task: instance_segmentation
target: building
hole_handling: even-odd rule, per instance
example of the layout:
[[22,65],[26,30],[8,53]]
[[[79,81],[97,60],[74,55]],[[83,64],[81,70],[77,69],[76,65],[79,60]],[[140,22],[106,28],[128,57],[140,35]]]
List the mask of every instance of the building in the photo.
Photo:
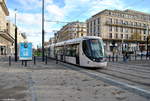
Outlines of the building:
[[126,49],[133,51],[139,50],[141,49],[145,50],[145,44],[148,33],[150,33],[149,27],[150,25],[150,14],[145,13],[128,9],[123,11],[117,10],[108,10],[106,9],[94,15],[89,19],[87,21],[87,35],[92,36],[99,36],[103,38],[106,50],[107,51],[114,51],[114,47],[116,47],[117,50],[115,51],[121,52],[125,50]]
[[17,43],[26,42],[27,42],[27,38],[26,34],[21,32],[22,31],[18,31],[17,36]]
[[11,52],[11,48],[10,48],[14,42],[14,38],[9,34],[11,33],[8,33],[8,27],[7,23],[6,16],[9,16],[9,12],[7,6],[6,5],[6,1],[4,0],[0,0],[0,55],[5,55],[10,53]]
[[77,38],[82,36],[86,36],[86,23],[82,22],[75,21],[77,22],[73,22],[66,24],[68,25],[63,26],[63,28],[62,28],[56,33],[55,38],[57,41],[58,42],[60,42],[66,40]]

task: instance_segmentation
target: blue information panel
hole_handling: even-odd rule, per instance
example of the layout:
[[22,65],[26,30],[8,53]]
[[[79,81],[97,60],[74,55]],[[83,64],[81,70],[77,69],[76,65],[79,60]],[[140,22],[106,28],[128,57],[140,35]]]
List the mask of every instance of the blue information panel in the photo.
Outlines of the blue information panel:
[[32,43],[20,43],[19,46],[19,60],[32,60]]

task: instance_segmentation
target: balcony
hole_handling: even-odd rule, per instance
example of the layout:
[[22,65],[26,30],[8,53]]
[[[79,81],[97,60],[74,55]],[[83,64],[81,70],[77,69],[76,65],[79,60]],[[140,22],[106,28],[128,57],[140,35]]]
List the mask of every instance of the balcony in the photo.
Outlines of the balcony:
[[106,25],[116,26],[121,27],[132,28],[137,29],[141,29],[146,30],[147,29],[146,26],[142,26],[134,25],[123,23],[115,23],[108,21],[106,21]]
[[11,42],[14,42],[14,38],[9,34],[8,33],[6,29],[0,29],[0,37],[2,37]]

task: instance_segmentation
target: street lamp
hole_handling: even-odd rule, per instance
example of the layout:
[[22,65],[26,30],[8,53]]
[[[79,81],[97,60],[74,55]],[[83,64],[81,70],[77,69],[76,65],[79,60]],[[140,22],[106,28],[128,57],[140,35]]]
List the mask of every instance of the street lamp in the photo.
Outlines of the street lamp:
[[45,56],[44,49],[44,0],[42,0],[42,60],[44,63],[44,56],[45,58],[44,54]]
[[15,60],[17,63],[17,52],[18,54],[17,49],[17,28],[16,21],[16,17],[17,9],[15,9]]

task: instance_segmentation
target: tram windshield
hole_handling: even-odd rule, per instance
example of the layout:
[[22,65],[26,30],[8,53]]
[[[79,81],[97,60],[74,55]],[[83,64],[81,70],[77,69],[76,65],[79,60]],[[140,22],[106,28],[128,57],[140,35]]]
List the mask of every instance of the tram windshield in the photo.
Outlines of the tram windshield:
[[97,59],[105,57],[104,56],[104,51],[103,44],[102,40],[96,39],[90,39],[88,40],[84,40],[83,43],[83,51],[87,57],[89,57],[91,59]]

